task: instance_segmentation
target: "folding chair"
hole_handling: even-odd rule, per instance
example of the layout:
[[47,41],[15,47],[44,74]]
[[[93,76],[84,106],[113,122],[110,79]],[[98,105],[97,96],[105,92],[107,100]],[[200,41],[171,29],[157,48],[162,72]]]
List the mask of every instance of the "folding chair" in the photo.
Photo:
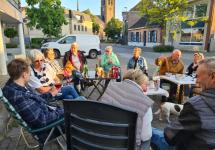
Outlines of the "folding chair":
[[137,113],[126,110],[110,105],[98,102],[92,101],[73,101],[65,100],[63,101],[65,112],[65,123],[66,127],[67,147],[68,150],[135,150],[135,145],[136,139],[135,137],[136,129]]
[[[17,147],[22,136],[24,140],[24,141],[28,148],[34,148],[39,147],[40,150],[43,150],[45,146],[46,143],[55,138],[57,137],[52,134],[57,131],[58,131],[61,136],[62,134],[63,139],[66,141],[65,136],[64,138],[63,132],[60,125],[63,125],[64,121],[64,118],[62,118],[44,127],[40,128],[32,128],[26,123],[15,109],[10,103],[3,95],[1,88],[0,91],[0,101],[3,102],[4,105],[10,114],[17,122],[21,127],[19,136],[15,148]],[[39,144],[37,145],[30,145],[26,138],[24,134],[24,130],[28,131],[32,136]],[[41,139],[41,133],[47,133],[47,135],[44,135]]]

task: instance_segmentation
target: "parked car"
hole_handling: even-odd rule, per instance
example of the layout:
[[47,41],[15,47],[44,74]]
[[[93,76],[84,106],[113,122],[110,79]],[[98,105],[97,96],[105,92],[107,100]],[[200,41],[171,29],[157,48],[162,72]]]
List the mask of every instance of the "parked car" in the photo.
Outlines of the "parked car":
[[43,53],[45,49],[49,48],[53,48],[55,52],[56,56],[56,58],[60,58],[60,56],[64,56],[65,52],[69,50],[71,46],[71,43],[76,42],[77,42],[79,46],[79,50],[83,51],[85,56],[88,56],[93,59],[97,58],[98,57],[96,56],[101,54],[100,45],[100,41],[98,36],[94,35],[76,34],[70,34],[72,35],[67,35],[61,38],[55,42],[48,42],[43,44],[41,48],[41,49]]

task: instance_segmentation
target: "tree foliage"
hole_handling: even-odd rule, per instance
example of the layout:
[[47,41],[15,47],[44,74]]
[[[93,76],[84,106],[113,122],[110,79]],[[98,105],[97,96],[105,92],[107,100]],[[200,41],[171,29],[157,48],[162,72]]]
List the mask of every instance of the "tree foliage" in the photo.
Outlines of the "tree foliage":
[[53,36],[56,37],[60,36],[62,30],[61,28],[63,24],[67,24],[67,22],[64,15],[64,9],[61,5],[61,1],[59,0],[26,0],[27,3],[29,7],[27,9],[27,15],[28,21],[27,25],[31,28],[35,27],[37,29],[41,29],[43,33],[49,37]]
[[107,37],[113,39],[119,38],[120,36],[120,35],[122,28],[123,23],[118,19],[112,18],[107,24],[105,29],[104,30],[106,34]]
[[9,38],[14,38],[17,34],[17,30],[16,30],[13,28],[6,28],[4,31],[4,35]]
[[96,16],[91,13],[89,9],[86,10],[82,12],[89,15],[90,15],[92,22],[93,22],[92,26],[93,30],[92,28],[94,34],[98,34],[100,29],[100,25],[96,22]]

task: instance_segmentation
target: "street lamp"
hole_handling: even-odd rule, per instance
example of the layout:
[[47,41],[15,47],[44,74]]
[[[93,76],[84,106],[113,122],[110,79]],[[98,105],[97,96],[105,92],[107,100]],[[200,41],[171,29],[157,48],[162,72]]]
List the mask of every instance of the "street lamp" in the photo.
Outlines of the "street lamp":
[[127,7],[124,7],[125,11],[122,12],[123,22],[124,22],[123,27],[123,39],[122,37],[123,41],[123,44],[127,45],[128,41],[128,16]]

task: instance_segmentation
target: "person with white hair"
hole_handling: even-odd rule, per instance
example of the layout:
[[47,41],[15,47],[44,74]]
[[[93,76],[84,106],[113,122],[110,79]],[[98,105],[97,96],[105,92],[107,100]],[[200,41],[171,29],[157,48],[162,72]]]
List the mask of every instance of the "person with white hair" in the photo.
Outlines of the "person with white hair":
[[155,60],[155,64],[160,67],[159,71],[159,75],[165,75],[166,71],[167,72],[175,74],[183,74],[184,69],[184,65],[181,59],[181,55],[182,55],[181,51],[179,49],[175,49],[172,53],[171,56],[167,57],[161,56]]
[[106,73],[108,73],[113,66],[120,67],[120,62],[117,56],[113,51],[113,50],[112,46],[108,46],[105,48],[105,52],[101,57],[101,64],[100,64],[102,68],[103,68]]
[[34,49],[29,52],[28,57],[29,58],[31,62],[30,69],[30,79],[28,83],[30,87],[40,94],[49,93],[54,93],[56,94],[52,96],[56,96],[59,91],[62,95],[57,97],[60,99],[75,99],[79,97],[79,96],[75,89],[71,86],[64,86],[61,88],[57,89],[54,85],[58,84],[62,84],[59,82],[61,82],[56,73],[49,64],[44,62],[44,56],[41,51],[37,50],[38,49]]
[[81,88],[80,83],[80,78],[82,78],[82,74],[81,73],[83,72],[84,64],[88,63],[87,62],[86,59],[83,54],[82,54],[80,50],[78,50],[78,44],[75,42],[71,44],[71,46],[70,50],[65,53],[63,61],[64,70],[68,75],[72,75],[74,83],[74,88],[75,86],[76,91],[80,93]]

